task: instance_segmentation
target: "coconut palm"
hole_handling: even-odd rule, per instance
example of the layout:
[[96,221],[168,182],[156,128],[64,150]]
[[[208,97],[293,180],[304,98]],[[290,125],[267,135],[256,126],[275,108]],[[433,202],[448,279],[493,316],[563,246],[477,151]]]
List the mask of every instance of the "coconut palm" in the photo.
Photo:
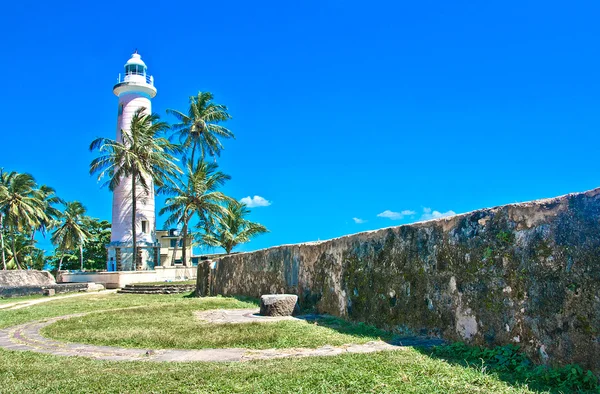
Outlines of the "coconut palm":
[[132,269],[135,269],[135,259],[137,255],[136,212],[137,196],[146,197],[154,185],[161,186],[182,171],[174,164],[175,158],[172,154],[178,151],[177,147],[161,136],[169,127],[167,123],[159,121],[159,116],[155,114],[145,114],[146,109],[142,107],[136,111],[132,118],[129,132],[121,131],[122,141],[118,141],[105,138],[98,138],[91,143],[90,150],[99,150],[101,155],[92,161],[90,165],[90,174],[98,174],[98,181],[107,175],[108,179],[106,183],[112,192],[124,178],[131,182],[132,226],[132,240],[133,246]]
[[179,225],[183,228],[181,232],[182,240],[182,262],[187,266],[187,246],[189,222],[196,215],[200,222],[204,224],[210,223],[216,215],[223,213],[222,203],[232,200],[218,190],[232,177],[219,171],[217,163],[208,163],[200,159],[194,168],[191,162],[186,163],[185,180],[159,188],[159,193],[168,195],[164,207],[159,211],[160,216],[168,212],[169,216],[164,224],[168,225]]
[[13,252],[10,248],[6,248],[5,253],[7,257],[6,264],[8,269],[16,269],[17,267],[15,261],[18,261],[20,265],[29,269],[36,269],[40,270],[43,269],[45,260],[44,251],[35,246],[35,241],[32,241],[29,234],[24,234],[18,233],[15,239],[15,245],[14,249],[16,253],[17,259],[15,260]]
[[9,229],[11,234],[12,253],[15,264],[18,269],[21,269],[16,250],[16,241],[17,233],[31,230],[38,227],[42,221],[48,220],[45,210],[44,202],[40,199],[40,194],[36,190],[36,183],[34,178],[30,174],[24,173],[12,172],[2,175],[2,182],[5,188],[2,199],[0,202],[0,210],[2,213],[4,222]]
[[17,269],[16,261],[18,261],[20,265],[27,267],[29,265],[28,261],[32,252],[36,249],[28,234],[23,234],[17,233],[14,242],[14,249],[11,241],[11,246],[6,248],[5,252],[7,256],[6,265],[7,263],[7,269]]
[[201,242],[207,245],[217,247],[222,247],[228,255],[237,245],[248,242],[255,236],[269,232],[262,224],[249,221],[245,218],[250,212],[246,205],[240,202],[234,200],[227,203],[224,213],[218,217],[213,228],[199,235]]
[[56,248],[53,255],[47,256],[47,260],[52,267],[57,269],[56,273],[57,279],[59,273],[63,266],[71,267],[75,267],[79,260],[79,256],[76,255],[80,253],[75,253],[75,254],[70,251],[64,252]]
[[[79,249],[80,255],[80,265],[82,271],[84,267],[83,256],[83,247],[90,235],[85,226],[85,222],[87,218],[85,215],[86,209],[79,201],[65,203],[65,210],[59,218],[59,222],[55,230],[52,235],[51,240],[63,254],[67,251]],[[58,269],[60,271],[62,262],[61,258]]]
[[[229,130],[218,123],[231,119],[226,106],[212,102],[213,98],[213,94],[209,92],[199,92],[197,96],[191,96],[189,100],[189,108],[186,114],[176,110],[168,109],[167,113],[173,115],[179,122],[171,127],[175,132],[173,136],[178,139],[180,144],[184,147],[190,150],[191,157],[190,161],[195,164],[195,153],[199,152],[202,159],[208,156],[219,156],[220,152],[223,148],[219,138],[235,138],[234,134]],[[184,155],[185,160],[188,155]]]
[[[3,222],[4,215],[2,209],[0,209],[0,244],[1,254],[2,260],[3,270],[7,270],[6,259],[5,247],[4,238],[4,227]],[[6,174],[2,168],[0,168],[0,207],[2,207],[3,203],[8,197],[8,191],[6,183],[6,178],[7,180]]]
[[84,224],[86,229],[90,234],[83,251],[87,269],[101,269],[106,266],[107,256],[106,246],[111,240],[111,225],[109,221],[88,217]]
[[54,206],[57,204],[64,203],[56,194],[54,189],[46,185],[42,185],[36,191],[37,198],[42,201],[44,208],[45,218],[40,218],[38,228],[34,228],[31,235],[31,239],[33,240],[37,231],[40,231],[44,237],[47,231],[51,229],[56,223],[62,212]]

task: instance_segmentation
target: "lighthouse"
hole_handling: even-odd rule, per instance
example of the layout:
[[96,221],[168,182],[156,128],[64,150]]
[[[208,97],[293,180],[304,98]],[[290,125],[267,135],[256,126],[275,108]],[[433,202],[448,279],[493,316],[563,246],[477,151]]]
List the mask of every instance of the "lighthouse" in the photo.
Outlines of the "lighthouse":
[[[132,206],[131,195],[132,187],[130,178],[123,178],[113,191],[111,241],[107,248],[108,252],[107,271],[153,270],[154,266],[159,264],[160,248],[156,238],[155,209],[155,198],[152,180],[146,180],[149,187],[147,191],[140,186],[136,186],[136,197],[135,228],[132,228]],[[118,98],[118,108],[116,138],[119,143],[123,141],[122,134],[130,132],[131,120],[136,111],[143,107],[146,114],[151,114],[151,99],[156,96],[157,91],[154,85],[154,78],[147,73],[147,67],[136,50],[125,64],[125,73],[119,75],[113,91]],[[133,231],[137,232],[137,257],[133,257]]]

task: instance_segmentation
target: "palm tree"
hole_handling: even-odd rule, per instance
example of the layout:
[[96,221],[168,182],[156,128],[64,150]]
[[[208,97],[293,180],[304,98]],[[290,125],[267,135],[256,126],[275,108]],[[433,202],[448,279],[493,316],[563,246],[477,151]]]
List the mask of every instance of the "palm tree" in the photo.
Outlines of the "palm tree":
[[50,230],[61,215],[61,213],[59,209],[55,207],[55,204],[65,203],[56,194],[54,189],[46,185],[42,185],[36,190],[37,198],[43,202],[44,208],[45,218],[40,218],[38,227],[33,229],[31,236],[32,241],[34,239],[36,231],[40,231],[45,238],[46,231]]
[[176,183],[160,187],[158,192],[171,196],[166,199],[164,207],[160,210],[159,215],[170,213],[165,223],[167,226],[176,224],[182,226],[182,263],[187,266],[187,246],[189,222],[196,214],[201,224],[211,223],[213,216],[223,213],[222,203],[232,200],[218,190],[232,177],[219,171],[217,163],[207,163],[200,159],[195,167],[189,161],[186,166],[186,182],[180,180]]
[[250,212],[246,205],[240,202],[234,200],[228,202],[225,210],[223,214],[217,218],[214,228],[200,235],[201,242],[209,246],[222,247],[228,255],[237,245],[248,242],[255,236],[269,232],[263,225],[249,221],[245,218]]
[[[35,241],[32,241],[29,234],[22,233],[16,235],[14,251],[17,253],[15,255],[11,249],[7,247],[5,252],[8,257],[6,263],[8,269],[13,269],[17,268],[16,261],[18,260],[19,264],[28,269],[35,269],[39,270],[43,269],[45,256],[44,255],[44,251],[35,246]],[[13,258],[17,255],[17,259]]]
[[7,261],[7,269],[14,269],[18,268],[16,262],[18,261],[20,265],[22,265],[26,267],[32,264],[27,264],[30,259],[31,253],[36,249],[28,234],[17,233],[14,242],[14,249],[11,241],[11,247],[7,247],[5,252],[8,256]]
[[142,107],[136,111],[132,118],[129,133],[121,131],[122,141],[100,138],[93,141],[90,146],[91,151],[98,149],[102,154],[90,163],[90,174],[98,173],[98,181],[106,175],[109,179],[106,183],[112,192],[126,177],[131,182],[132,222],[132,241],[133,245],[132,264],[134,270],[137,253],[136,214],[136,205],[139,191],[138,184],[141,188],[141,196],[147,196],[153,185],[161,186],[182,171],[173,163],[177,159],[171,154],[178,151],[177,147],[160,135],[169,128],[167,123],[159,121],[159,116],[155,114],[145,114],[146,109]]
[[38,227],[42,221],[48,220],[45,210],[44,202],[40,198],[39,192],[36,191],[36,183],[34,178],[30,174],[13,172],[2,175],[2,183],[6,189],[0,202],[0,210],[4,217],[4,221],[11,231],[11,237],[13,257],[16,267],[21,269],[17,255],[15,242],[18,232],[31,231],[31,229]]
[[[8,198],[7,179],[6,174],[2,168],[0,168],[0,207],[3,207],[4,201]],[[2,258],[3,270],[7,270],[4,237],[3,212],[0,208],[0,244],[1,254]]]
[[199,92],[197,96],[191,96],[189,100],[190,103],[187,115],[177,110],[168,109],[167,113],[173,115],[180,123],[173,125],[172,128],[175,132],[173,136],[178,138],[180,144],[191,150],[191,163],[196,163],[194,160],[197,150],[203,160],[207,156],[219,156],[220,152],[223,148],[219,138],[235,138],[234,134],[229,130],[218,123],[231,119],[226,106],[213,103],[213,94],[209,92]]
[[[65,208],[64,212],[59,219],[60,221],[56,229],[53,233],[51,240],[63,254],[69,250],[74,250],[78,248],[80,252],[80,261],[81,271],[84,267],[83,258],[83,246],[90,236],[84,224],[87,219],[85,215],[86,209],[79,201],[65,203]],[[57,270],[60,271],[62,263],[62,256]]]

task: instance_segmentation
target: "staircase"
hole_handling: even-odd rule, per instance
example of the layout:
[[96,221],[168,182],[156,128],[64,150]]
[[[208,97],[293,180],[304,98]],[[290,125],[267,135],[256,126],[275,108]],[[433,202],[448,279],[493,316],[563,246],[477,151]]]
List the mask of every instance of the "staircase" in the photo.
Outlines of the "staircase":
[[135,284],[131,284],[127,285],[123,288],[117,291],[117,293],[128,294],[175,294],[188,292],[195,291],[196,286],[193,284],[191,284],[164,283],[166,284],[153,285]]

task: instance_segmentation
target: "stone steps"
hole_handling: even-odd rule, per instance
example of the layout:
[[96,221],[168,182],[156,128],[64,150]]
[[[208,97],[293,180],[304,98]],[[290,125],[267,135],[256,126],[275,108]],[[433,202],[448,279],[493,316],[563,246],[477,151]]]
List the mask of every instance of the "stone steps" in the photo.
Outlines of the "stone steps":
[[175,294],[193,291],[195,290],[195,285],[191,284],[179,285],[170,283],[163,285],[134,285],[136,284],[127,285],[123,288],[117,291],[118,293],[127,294]]

